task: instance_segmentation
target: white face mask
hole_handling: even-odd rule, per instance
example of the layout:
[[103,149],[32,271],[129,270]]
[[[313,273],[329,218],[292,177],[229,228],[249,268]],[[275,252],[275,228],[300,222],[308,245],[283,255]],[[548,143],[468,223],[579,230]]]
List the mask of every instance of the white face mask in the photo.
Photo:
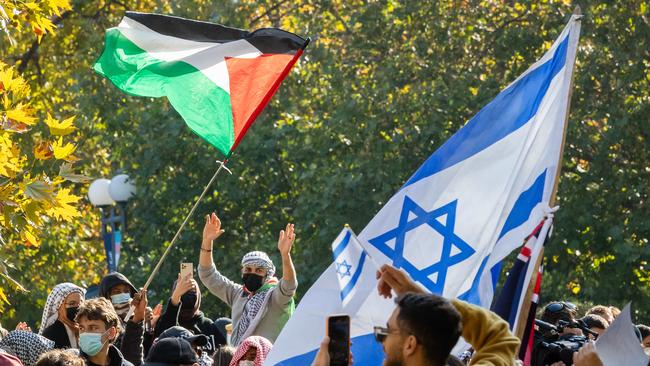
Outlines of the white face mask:
[[243,360],[239,361],[239,366],[254,366],[254,361],[246,360]]

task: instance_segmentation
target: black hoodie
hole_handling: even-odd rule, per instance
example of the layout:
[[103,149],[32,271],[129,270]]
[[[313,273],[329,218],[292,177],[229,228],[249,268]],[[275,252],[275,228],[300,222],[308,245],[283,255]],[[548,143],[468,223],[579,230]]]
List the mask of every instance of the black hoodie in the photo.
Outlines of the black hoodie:
[[[143,348],[144,322],[136,323],[131,320],[122,323],[124,330],[117,338],[113,345],[123,354],[125,359],[134,365],[138,366],[143,363],[144,352]],[[138,292],[135,287],[122,273],[114,272],[103,277],[100,283],[99,292],[101,296],[111,301],[110,290],[114,287],[120,284],[124,284],[128,286],[132,297]]]

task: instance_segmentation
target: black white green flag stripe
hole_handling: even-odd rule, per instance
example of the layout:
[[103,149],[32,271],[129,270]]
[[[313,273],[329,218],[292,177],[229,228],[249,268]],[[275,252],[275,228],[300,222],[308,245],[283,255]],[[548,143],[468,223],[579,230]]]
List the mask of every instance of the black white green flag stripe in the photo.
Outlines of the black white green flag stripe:
[[191,129],[227,156],[231,154],[255,119],[266,105],[307,45],[308,40],[289,32],[274,28],[265,28],[250,32],[217,24],[155,14],[127,12],[118,26],[107,30],[104,51],[94,66],[94,70],[107,78],[123,91],[136,96],[157,97],[166,96]]

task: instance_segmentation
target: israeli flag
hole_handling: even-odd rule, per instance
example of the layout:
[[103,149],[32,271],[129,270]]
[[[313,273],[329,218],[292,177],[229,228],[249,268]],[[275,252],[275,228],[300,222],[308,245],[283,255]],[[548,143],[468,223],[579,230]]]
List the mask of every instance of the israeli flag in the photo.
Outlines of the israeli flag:
[[[344,314],[355,314],[361,304],[359,300],[363,300],[367,296],[362,296],[358,293],[360,288],[358,285],[360,279],[367,279],[369,276],[362,276],[363,272],[370,271],[370,275],[378,270],[376,266],[365,250],[352,230],[346,225],[334,241],[332,245],[333,258],[340,290],[340,297]],[[362,288],[367,289],[370,287],[366,286]]]
[[[491,304],[501,261],[514,249],[522,245],[525,238],[544,217],[544,208],[548,207],[558,171],[568,109],[573,68],[580,30],[580,16],[574,15],[548,51],[535,63],[474,116],[471,120],[431,155],[369,223],[357,238],[366,251],[379,265],[388,263],[400,268],[428,290],[450,298],[458,298],[487,307]],[[342,311],[336,267],[332,263],[304,296],[296,311],[279,336],[267,360],[266,365],[307,365],[311,363],[325,333],[326,316]],[[351,316],[352,351],[356,365],[381,364],[383,357],[382,347],[373,340],[372,326],[385,324],[395,307],[394,302],[380,297],[374,289],[374,275],[361,275],[357,295],[366,294],[357,312]]]

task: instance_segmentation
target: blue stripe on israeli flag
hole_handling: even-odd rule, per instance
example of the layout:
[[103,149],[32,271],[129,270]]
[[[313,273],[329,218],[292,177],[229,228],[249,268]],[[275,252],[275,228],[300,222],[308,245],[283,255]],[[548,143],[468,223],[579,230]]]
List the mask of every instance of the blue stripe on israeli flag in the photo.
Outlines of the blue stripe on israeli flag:
[[346,307],[363,270],[367,254],[362,247],[358,240],[349,227],[346,226],[332,243],[333,257],[340,289],[340,297],[344,308]]

